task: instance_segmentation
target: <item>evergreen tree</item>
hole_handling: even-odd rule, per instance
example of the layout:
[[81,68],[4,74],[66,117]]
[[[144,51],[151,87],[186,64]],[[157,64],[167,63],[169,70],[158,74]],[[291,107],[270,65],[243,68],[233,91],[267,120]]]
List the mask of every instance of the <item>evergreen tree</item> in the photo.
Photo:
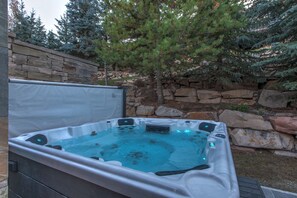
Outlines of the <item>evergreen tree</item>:
[[25,41],[27,42],[35,45],[44,46],[46,45],[46,31],[43,24],[42,26],[42,23],[40,17],[36,18],[35,16],[36,14],[34,10],[32,10],[29,17],[28,18],[28,24],[27,28],[29,33],[29,38]]
[[209,1],[201,0],[177,0],[173,1],[145,0],[133,0],[127,1],[105,0],[107,7],[105,13],[104,28],[109,39],[99,42],[97,51],[107,63],[137,68],[141,72],[149,74],[154,73],[157,83],[157,87],[158,103],[163,103],[162,86],[161,82],[162,72],[174,69],[186,69],[197,66],[203,61],[215,61],[224,49],[223,44],[225,37],[242,26],[241,21],[236,18],[241,7],[240,1],[232,0]]
[[284,1],[274,0],[254,0],[251,4],[248,10],[247,15],[250,20],[250,29],[253,34],[253,39],[256,44],[253,46],[254,54],[259,54],[260,57],[257,63],[252,66],[260,70],[265,70],[265,68],[272,67],[277,68],[277,72],[271,75],[280,78],[279,83],[284,88],[290,90],[297,90],[297,4],[296,0],[288,0]]
[[46,47],[50,49],[57,50],[60,48],[61,44],[58,38],[57,39],[57,35],[51,30],[47,33],[47,38]]
[[73,37],[69,29],[69,20],[66,14],[64,14],[64,15],[60,17],[60,20],[56,19],[56,20],[58,24],[59,25],[55,25],[56,29],[57,27],[57,36],[61,44],[58,49],[58,50],[63,52],[66,53],[70,53],[71,51],[74,47],[72,43],[70,42],[72,41],[71,38],[73,38]]
[[12,23],[12,31],[16,34],[16,38],[22,41],[31,43],[37,45],[41,46],[45,46],[46,36],[46,32],[44,26],[39,18],[36,19],[35,12],[36,11],[32,10],[29,16],[25,10],[24,2],[22,0],[19,4],[19,2],[15,0],[16,1],[11,1],[10,6],[12,17],[13,22]]
[[59,38],[64,38],[63,45],[61,49],[62,50],[71,54],[74,55],[85,58],[92,58],[96,55],[95,51],[95,47],[94,40],[102,37],[101,19],[100,17],[102,10],[101,6],[99,1],[95,0],[83,0],[79,1],[75,0],[70,0],[67,5],[66,15],[61,18],[58,22],[58,34]]
[[27,41],[30,37],[30,32],[28,28],[29,26],[29,18],[25,10],[24,2],[22,0],[20,3],[16,0],[15,1],[11,1],[10,6],[11,13],[12,17],[12,31],[16,34],[16,38],[17,38],[23,41]]

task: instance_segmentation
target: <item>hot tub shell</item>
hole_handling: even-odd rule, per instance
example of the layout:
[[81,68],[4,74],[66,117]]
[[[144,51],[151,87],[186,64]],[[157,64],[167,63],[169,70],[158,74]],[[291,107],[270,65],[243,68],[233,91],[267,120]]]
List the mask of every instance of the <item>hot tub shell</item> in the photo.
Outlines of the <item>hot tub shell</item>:
[[[192,170],[184,173],[165,176],[158,176],[153,173],[147,173],[119,166],[117,162],[104,162],[84,157],[59,150],[39,145],[26,141],[29,138],[37,134],[42,134],[46,136],[49,142],[59,139],[65,139],[90,134],[91,131],[98,131],[106,129],[110,122],[113,127],[117,127],[118,119],[111,119],[107,121],[103,121],[85,124],[80,126],[66,127],[29,133],[20,136],[9,140],[9,191],[11,195],[17,195],[23,197],[31,197],[30,195],[34,194],[38,197],[68,197],[232,197],[239,197],[239,190],[227,133],[225,124],[219,122],[196,120],[166,119],[133,118],[136,125],[141,124],[169,125],[172,128],[183,128],[187,127],[194,130],[198,130],[202,123],[208,123],[216,125],[214,131],[210,132],[208,139],[207,155],[209,168],[201,170]],[[209,143],[214,143],[215,146],[209,148]]]

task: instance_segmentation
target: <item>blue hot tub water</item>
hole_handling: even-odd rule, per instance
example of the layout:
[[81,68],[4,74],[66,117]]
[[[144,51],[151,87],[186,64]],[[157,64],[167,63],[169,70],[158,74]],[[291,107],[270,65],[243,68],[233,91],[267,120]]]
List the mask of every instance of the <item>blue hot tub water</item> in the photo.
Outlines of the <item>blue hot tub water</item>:
[[121,162],[123,166],[134,169],[146,172],[168,171],[172,171],[188,169],[207,163],[206,149],[207,139],[209,133],[201,131],[183,130],[170,131],[169,133],[159,131],[158,133],[150,132],[146,132],[144,128],[140,126],[124,126],[120,127],[110,128],[104,131],[91,132],[90,135],[86,135],[70,139],[59,140],[50,144],[54,146],[59,144],[65,151],[86,157],[97,159],[101,158],[105,161],[117,161]]

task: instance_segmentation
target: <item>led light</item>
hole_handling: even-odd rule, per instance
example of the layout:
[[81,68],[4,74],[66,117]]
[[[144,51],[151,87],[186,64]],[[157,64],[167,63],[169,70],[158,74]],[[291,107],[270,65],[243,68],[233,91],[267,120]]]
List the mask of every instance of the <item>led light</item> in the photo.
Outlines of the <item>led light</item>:
[[215,147],[215,143],[211,142],[210,141],[209,145],[212,149],[213,148]]
[[192,130],[187,129],[183,131],[186,133],[190,133],[191,131]]
[[181,131],[180,130],[176,130],[177,133],[181,133]]
[[203,160],[206,160],[205,156],[204,158],[203,156]]

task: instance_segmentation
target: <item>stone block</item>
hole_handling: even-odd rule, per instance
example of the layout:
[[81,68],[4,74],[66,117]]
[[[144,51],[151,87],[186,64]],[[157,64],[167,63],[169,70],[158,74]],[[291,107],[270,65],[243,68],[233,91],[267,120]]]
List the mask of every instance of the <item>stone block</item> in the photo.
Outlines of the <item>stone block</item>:
[[242,146],[256,148],[274,149],[278,149],[291,150],[293,147],[293,143],[294,139],[293,136],[283,134],[276,132],[271,132],[254,130],[246,129],[235,129],[230,132],[230,135],[233,143],[238,146]]
[[199,100],[213,99],[217,98],[221,98],[221,93],[217,92],[219,91],[202,90],[197,90],[197,95]]
[[52,75],[51,80],[51,81],[58,82],[62,82],[62,76],[60,75]]
[[166,117],[179,117],[183,116],[183,112],[177,109],[163,106],[159,106],[155,112],[155,113],[157,116]]
[[278,150],[273,152],[275,153],[273,154],[281,156],[290,157],[297,158],[297,153],[288,151],[282,151]]
[[38,57],[46,57],[46,53],[45,53],[42,51],[28,47],[29,46],[25,46],[18,44],[13,44],[12,47],[12,51],[15,53],[31,56]]
[[34,80],[38,80],[49,81],[51,80],[51,75],[37,72],[30,72],[29,70],[28,75],[28,79]]
[[64,64],[63,67],[63,71],[70,74],[76,74],[76,67],[70,65]]
[[212,99],[203,99],[198,101],[199,103],[204,104],[216,104],[221,103],[221,98],[216,98]]
[[254,95],[254,91],[248,90],[229,90],[231,91],[226,91],[221,93],[223,98],[228,99],[240,98],[247,99],[252,99]]
[[32,72],[36,72],[38,73],[51,75],[52,71],[52,70],[48,68],[38,67],[26,65],[23,65],[22,68],[24,71]]
[[219,116],[219,120],[222,122],[226,123],[228,127],[237,128],[247,128],[251,129],[268,131],[272,131],[273,129],[269,121],[265,121],[263,117],[258,115],[236,111],[228,110],[224,110]]
[[92,72],[86,69],[79,69],[77,70],[76,70],[78,75],[81,77],[91,77]]
[[196,90],[193,88],[179,88],[181,89],[177,89],[175,92],[175,96],[180,97],[195,97],[196,99]]
[[266,107],[275,108],[286,108],[289,102],[288,97],[284,94],[281,92],[273,90],[263,90],[260,95],[258,102],[261,105]]
[[297,116],[292,116],[294,117],[270,117],[270,120],[273,127],[276,131],[290,134],[297,135]]
[[9,69],[9,77],[20,79],[27,79],[28,75],[28,72],[26,71],[19,70]]
[[52,61],[56,61],[63,62],[64,58],[63,56],[59,56],[54,54],[48,53],[46,54],[48,58],[52,59]]
[[136,107],[132,106],[127,105],[126,108],[126,116],[129,116],[127,117],[132,116],[136,116],[136,113],[135,108]]
[[165,100],[174,100],[174,97],[172,92],[170,91],[172,90],[167,89],[163,89],[163,95]]
[[184,118],[188,119],[203,120],[211,120],[218,121],[218,116],[216,112],[190,112],[186,114]]
[[138,116],[149,116],[154,114],[154,108],[155,110],[154,106],[147,106],[141,105],[137,107],[136,114]]
[[175,97],[175,101],[182,102],[192,103],[196,103],[197,102],[197,98],[195,97]]
[[27,64],[31,66],[34,66],[44,68],[51,68],[51,61],[50,59],[38,58],[32,57],[28,57],[28,62]]
[[25,55],[14,53],[12,56],[12,61],[16,64],[20,65],[23,64],[27,64],[28,59],[29,58]]
[[129,97],[135,97],[135,88],[133,87],[127,87],[126,92],[126,96]]

